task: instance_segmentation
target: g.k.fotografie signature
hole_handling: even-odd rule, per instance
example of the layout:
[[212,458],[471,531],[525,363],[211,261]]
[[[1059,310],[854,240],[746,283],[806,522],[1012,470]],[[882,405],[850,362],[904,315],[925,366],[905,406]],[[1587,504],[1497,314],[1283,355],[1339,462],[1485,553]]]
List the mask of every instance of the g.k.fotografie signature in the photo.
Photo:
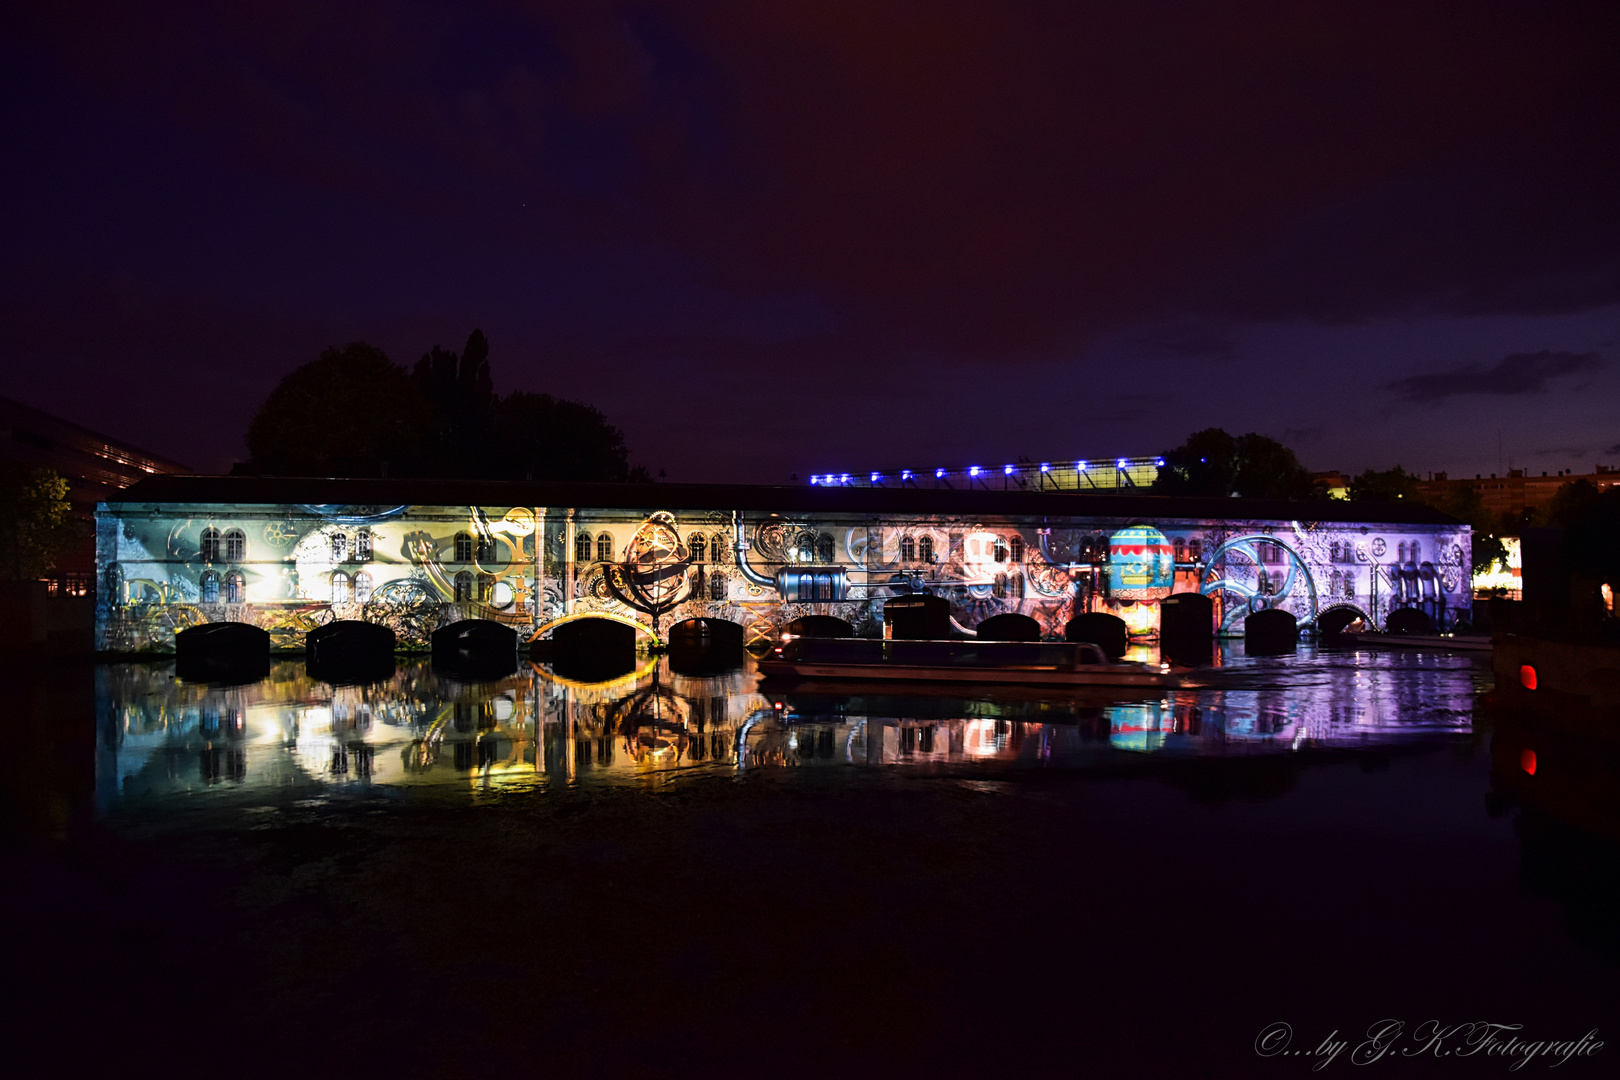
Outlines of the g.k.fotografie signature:
[[1573,1058],[1592,1057],[1605,1046],[1594,1029],[1575,1039],[1538,1039],[1522,1034],[1523,1025],[1480,1021],[1446,1024],[1430,1019],[1408,1030],[1405,1020],[1385,1019],[1371,1025],[1358,1043],[1334,1030],[1318,1043],[1296,1043],[1292,1026],[1283,1022],[1268,1024],[1257,1036],[1253,1047],[1260,1057],[1296,1057],[1312,1062],[1312,1071],[1321,1070],[1345,1054],[1345,1060],[1354,1065],[1365,1065],[1393,1056],[1407,1058],[1429,1057],[1450,1059],[1467,1058],[1497,1059],[1514,1072],[1533,1061],[1556,1066]]

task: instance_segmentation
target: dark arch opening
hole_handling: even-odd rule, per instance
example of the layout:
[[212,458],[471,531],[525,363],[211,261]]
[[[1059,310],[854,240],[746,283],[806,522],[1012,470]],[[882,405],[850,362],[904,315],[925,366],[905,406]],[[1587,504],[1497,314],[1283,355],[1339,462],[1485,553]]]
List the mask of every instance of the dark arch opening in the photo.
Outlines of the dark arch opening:
[[1100,612],[1090,612],[1075,616],[1065,625],[1065,638],[1072,642],[1087,642],[1098,645],[1112,660],[1122,657],[1127,650],[1129,642],[1129,632],[1126,622],[1116,616]]
[[306,667],[310,676],[328,682],[346,683],[375,681],[390,677],[394,671],[395,632],[386,626],[359,620],[339,620],[313,629],[305,635]]
[[1017,613],[1002,613],[983,620],[975,627],[979,640],[1030,642],[1040,641],[1041,629],[1039,622],[1030,616]]
[[1358,619],[1366,620],[1365,613],[1353,607],[1347,606],[1336,606],[1320,613],[1317,620],[1317,625],[1320,638],[1326,642],[1338,641],[1350,623]]
[[1433,621],[1427,613],[1417,608],[1400,608],[1390,613],[1386,619],[1385,628],[1388,632],[1396,634],[1427,635],[1436,633]]
[[635,643],[636,631],[634,627],[614,620],[594,617],[575,620],[556,627],[552,632],[551,662],[554,671],[563,677],[585,681],[606,681],[634,670],[636,661]]
[[1214,604],[1210,597],[1196,592],[1174,593],[1161,602],[1160,619],[1160,647],[1162,656],[1175,662],[1187,664],[1201,662],[1212,656],[1215,627]]
[[433,632],[431,640],[433,666],[456,674],[484,678],[497,678],[516,671],[518,635],[512,628],[489,620],[468,619],[449,624]]
[[176,633],[176,673],[182,680],[215,683],[239,683],[256,681],[267,676],[269,670],[270,634],[259,627],[237,622],[219,622],[191,627]]
[[783,631],[796,637],[849,637],[854,636],[853,626],[847,621],[833,616],[821,615],[807,615],[791,621]]
[[1297,645],[1298,633],[1297,623],[1292,613],[1279,609],[1273,608],[1255,612],[1244,619],[1245,652],[1252,655],[1275,655],[1293,651]]
[[741,625],[724,619],[703,617],[685,620],[672,625],[667,636],[669,662],[672,670],[694,674],[731,669],[741,665],[744,658],[744,630]]

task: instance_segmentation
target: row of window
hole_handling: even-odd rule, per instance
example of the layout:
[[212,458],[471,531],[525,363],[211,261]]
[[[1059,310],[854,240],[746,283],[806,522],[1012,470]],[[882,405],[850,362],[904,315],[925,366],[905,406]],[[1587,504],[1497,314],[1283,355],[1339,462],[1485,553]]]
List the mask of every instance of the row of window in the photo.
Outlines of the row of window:
[[[593,538],[587,530],[576,533],[574,544],[574,561],[579,562],[614,562],[614,542],[611,533],[604,532]],[[718,533],[712,536],[702,533],[694,533],[687,537],[687,545],[691,562],[697,564],[725,562],[726,546],[724,537]],[[831,560],[831,537],[825,537],[827,554],[826,559]]]
[[702,599],[705,594],[710,601],[725,601],[728,595],[728,578],[723,572],[706,570],[700,566],[696,571],[692,584],[691,595],[693,599]]
[[352,556],[355,561],[369,561],[373,558],[372,543],[372,536],[369,529],[364,528],[357,530],[352,548],[346,533],[334,533],[331,537],[332,561],[339,563],[348,561],[352,552]]
[[246,556],[246,534],[240,529],[232,529],[222,533],[217,529],[210,527],[202,531],[200,541],[200,559],[205,562],[242,562]]
[[245,578],[241,571],[231,571],[222,578],[220,574],[210,570],[203,573],[199,581],[200,603],[217,603],[221,601],[222,583],[226,603],[241,603],[245,601]]
[[364,571],[355,572],[352,576],[340,571],[334,571],[331,575],[331,603],[345,603],[352,602],[365,603],[369,598],[372,587],[371,577]]

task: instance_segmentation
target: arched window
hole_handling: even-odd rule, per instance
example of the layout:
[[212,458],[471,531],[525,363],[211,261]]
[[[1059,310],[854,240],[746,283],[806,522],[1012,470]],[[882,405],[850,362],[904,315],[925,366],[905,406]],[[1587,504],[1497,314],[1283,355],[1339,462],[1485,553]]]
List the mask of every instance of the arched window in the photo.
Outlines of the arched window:
[[1187,552],[1190,561],[1197,561],[1201,559],[1202,555],[1202,544],[1200,539],[1195,538],[1188,541]]
[[476,543],[476,561],[483,565],[493,565],[497,558],[497,546],[494,537],[479,533]]
[[1269,595],[1271,591],[1271,582],[1266,570],[1262,569],[1257,572],[1257,594],[1262,596]]
[[334,571],[331,576],[331,603],[349,603],[351,595],[351,580],[343,571]]
[[356,559],[360,561],[369,561],[373,558],[372,541],[372,534],[368,528],[362,528],[357,531],[356,537],[355,554]]
[[918,539],[918,557],[919,561],[930,564],[934,562],[934,545],[932,537],[926,535]]
[[693,563],[700,564],[706,562],[707,552],[707,539],[704,534],[697,533],[690,536],[689,541],[690,558]]
[[1021,599],[1025,596],[1024,574],[1016,572],[1010,575],[1009,581],[1011,594],[1014,598]]
[[596,540],[596,553],[597,561],[604,562],[613,562],[613,544],[611,535],[605,531]]
[[996,599],[1002,599],[1006,598],[1008,591],[1008,579],[1006,573],[998,573],[994,576],[992,589],[993,595]]
[[816,576],[816,594],[815,598],[819,601],[829,601],[833,599],[832,579],[830,574],[823,573]]
[[820,562],[824,564],[831,564],[834,559],[834,542],[831,536],[823,534],[816,539],[816,553]]
[[1407,544],[1403,541],[1398,544],[1398,554],[1397,561],[1401,563],[1406,562],[1408,558],[1407,553]]
[[1417,541],[1412,541],[1410,548],[1410,561],[1414,562],[1418,562],[1422,560],[1421,549],[1421,544]]
[[798,562],[805,563],[810,563],[814,561],[814,538],[808,535],[804,535],[799,538],[796,556]]
[[123,571],[117,563],[110,563],[104,573],[104,582],[109,604],[113,606],[120,606],[124,603],[123,590]]
[[454,539],[454,561],[460,563],[471,562],[473,557],[473,544],[471,535],[464,533],[457,533]]
[[331,536],[331,544],[332,560],[336,563],[344,562],[347,557],[347,536],[339,531]]
[[495,581],[494,577],[489,574],[480,573],[476,579],[477,592],[476,599],[481,602],[488,603],[490,599]]
[[1341,548],[1338,541],[1332,541],[1329,546],[1329,561],[1332,563],[1337,563],[1341,561]]
[[203,573],[200,580],[200,603],[218,603],[220,593],[220,579],[218,574],[211,570]]
[[910,563],[916,561],[916,541],[910,536],[903,536],[900,542],[900,558],[902,562]]
[[1173,542],[1173,547],[1174,561],[1177,563],[1185,563],[1187,560],[1187,546],[1185,538],[1177,536]]
[[798,580],[797,601],[806,602],[814,600],[814,577],[810,573],[798,574]]
[[372,582],[369,574],[364,571],[359,571],[353,575],[353,583],[354,601],[365,604],[370,598]]
[[468,571],[457,572],[453,580],[454,588],[454,602],[466,602],[472,600],[473,582],[473,575]]
[[581,532],[575,535],[575,562],[591,562],[593,552],[593,538],[589,532]]
[[225,578],[227,602],[237,604],[245,602],[245,582],[244,575],[239,571],[231,571]]
[[1024,541],[1021,535],[1015,534],[1009,538],[1009,545],[1010,561],[1017,563],[1021,563],[1024,559]]
[[708,587],[709,591],[709,597],[711,601],[725,601],[728,593],[726,575],[717,571],[710,574]]
[[701,599],[706,593],[706,577],[705,568],[700,565],[693,568],[692,578],[690,586],[690,598]]
[[727,546],[725,538],[722,534],[716,534],[713,538],[711,546],[711,561],[720,564],[728,561],[727,556]]
[[1001,563],[1007,562],[1010,553],[1005,541],[1002,537],[997,537],[994,542],[992,553],[994,561]]
[[231,529],[224,534],[224,549],[226,562],[239,562],[245,560],[246,550],[246,540],[245,533],[240,529]]
[[220,561],[220,532],[216,529],[210,527],[202,530],[200,544],[200,559],[205,562],[215,562]]

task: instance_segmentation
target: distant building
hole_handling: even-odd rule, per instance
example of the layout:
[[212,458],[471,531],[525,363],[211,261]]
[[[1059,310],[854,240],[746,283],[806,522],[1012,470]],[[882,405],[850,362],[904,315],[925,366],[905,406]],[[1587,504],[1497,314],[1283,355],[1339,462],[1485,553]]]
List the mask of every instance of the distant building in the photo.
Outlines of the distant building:
[[1516,518],[1526,511],[1544,508],[1563,484],[1585,479],[1600,490],[1620,484],[1620,469],[1598,464],[1593,473],[1577,475],[1571,472],[1557,472],[1550,476],[1544,471],[1538,476],[1532,476],[1522,469],[1512,469],[1504,476],[1476,474],[1476,478],[1450,478],[1442,471],[1419,483],[1425,500],[1442,504],[1454,489],[1461,486],[1471,487],[1478,492],[1486,509],[1494,516],[1509,514]]
[[50,590],[85,595],[95,572],[95,549],[90,527],[98,504],[145,477],[157,474],[191,473],[189,467],[7,398],[0,397],[0,458],[35,467],[49,467],[69,481],[69,498],[76,516],[85,521],[87,538],[83,550],[73,553],[49,578]]
[[1135,637],[1156,636],[1162,599],[1177,592],[1200,592],[1214,600],[1215,632],[1239,634],[1248,613],[1284,609],[1307,628],[1327,619],[1359,617],[1380,626],[1397,609],[1417,608],[1442,628],[1470,617],[1470,527],[1424,505],[1365,507],[1337,500],[1302,502],[1248,499],[827,485],[778,487],[309,479],[186,476],[153,477],[106,500],[99,510],[97,640],[104,650],[164,652],[174,648],[176,629],[212,622],[247,622],[268,631],[275,649],[301,649],[305,632],[336,619],[388,624],[404,647],[425,648],[433,630],[469,618],[505,624],[534,640],[562,623],[591,618],[628,623],[651,635],[693,618],[734,622],[748,641],[770,640],[803,615],[834,616],[859,634],[882,636],[884,600],[918,592],[944,597],[960,634],[997,614],[1018,613],[1035,619],[1046,637],[1061,638],[1070,619],[1091,611],[1118,615]]

